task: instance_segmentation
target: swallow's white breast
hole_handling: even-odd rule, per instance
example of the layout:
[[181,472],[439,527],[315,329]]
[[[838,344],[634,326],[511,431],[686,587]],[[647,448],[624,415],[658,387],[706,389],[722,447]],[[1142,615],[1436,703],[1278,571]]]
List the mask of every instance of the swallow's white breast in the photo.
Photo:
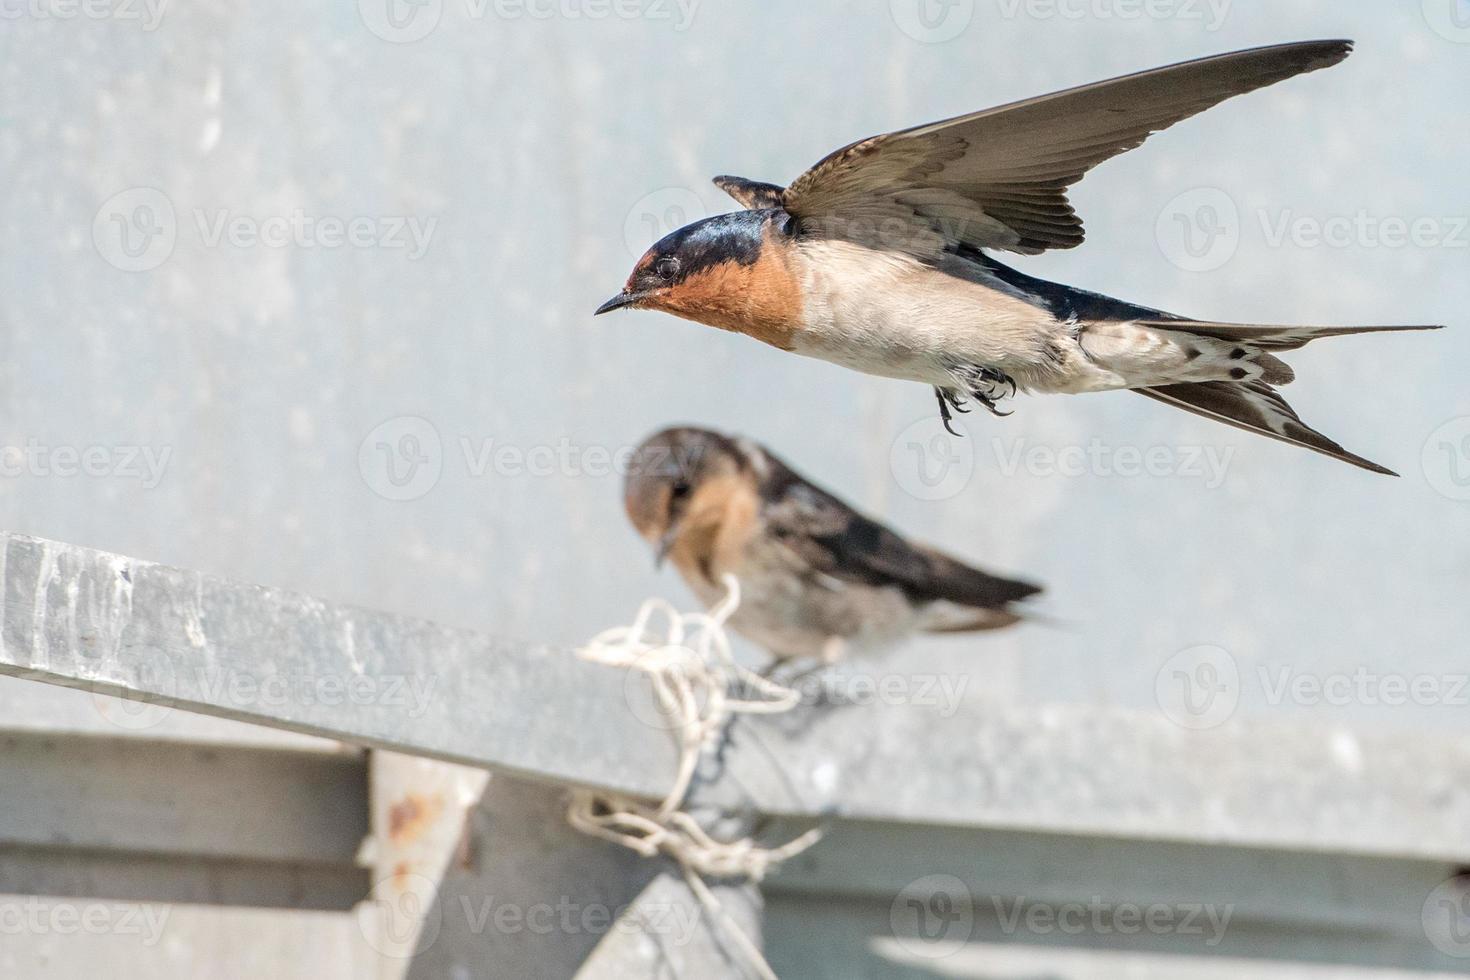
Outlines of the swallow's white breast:
[[958,364],[982,365],[1004,371],[1024,387],[1050,387],[1042,376],[1047,371],[1046,344],[1063,329],[1049,312],[1003,292],[938,271],[902,253],[877,251],[839,240],[807,240],[798,245],[793,266],[805,299],[802,328],[795,337],[794,351],[872,374],[945,386],[954,385],[952,370]]

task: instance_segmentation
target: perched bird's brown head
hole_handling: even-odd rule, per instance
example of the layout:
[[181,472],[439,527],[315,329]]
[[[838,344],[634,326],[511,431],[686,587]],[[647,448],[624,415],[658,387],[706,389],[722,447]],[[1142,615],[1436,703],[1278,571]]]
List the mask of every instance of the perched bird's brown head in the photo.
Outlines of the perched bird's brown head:
[[733,491],[751,484],[752,476],[739,446],[732,439],[712,431],[689,426],[665,429],[646,439],[636,450],[630,462],[624,485],[624,507],[637,532],[654,548],[658,564],[675,549],[676,562],[682,557],[697,565],[703,564],[707,551],[712,548]]
[[797,281],[791,269],[790,253],[794,221],[783,210],[768,209],[721,214],[680,228],[654,244],[638,261],[622,291],[595,310],[596,315],[627,308],[659,310],[722,329],[745,333],[776,346],[790,349],[790,337],[799,326],[802,303]]

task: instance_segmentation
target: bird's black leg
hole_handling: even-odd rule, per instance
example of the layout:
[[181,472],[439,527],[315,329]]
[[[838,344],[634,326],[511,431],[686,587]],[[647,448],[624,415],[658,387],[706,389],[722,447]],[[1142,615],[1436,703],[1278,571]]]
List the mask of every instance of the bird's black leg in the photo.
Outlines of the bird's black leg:
[[953,418],[950,408],[962,414],[968,413],[969,409],[965,407],[960,397],[951,390],[935,386],[934,391],[938,400],[942,424],[949,433],[957,437],[963,437],[962,433],[955,430],[951,424]]

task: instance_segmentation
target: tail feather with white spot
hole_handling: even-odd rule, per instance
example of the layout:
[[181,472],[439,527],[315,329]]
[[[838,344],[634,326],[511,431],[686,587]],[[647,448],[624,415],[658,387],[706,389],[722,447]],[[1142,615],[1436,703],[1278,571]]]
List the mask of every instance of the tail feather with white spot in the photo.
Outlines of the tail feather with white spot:
[[1139,393],[1193,413],[1277,440],[1302,447],[1376,473],[1397,476],[1393,471],[1350,452],[1334,441],[1306,425],[1280,394],[1263,380],[1246,381],[1214,381],[1136,388]]

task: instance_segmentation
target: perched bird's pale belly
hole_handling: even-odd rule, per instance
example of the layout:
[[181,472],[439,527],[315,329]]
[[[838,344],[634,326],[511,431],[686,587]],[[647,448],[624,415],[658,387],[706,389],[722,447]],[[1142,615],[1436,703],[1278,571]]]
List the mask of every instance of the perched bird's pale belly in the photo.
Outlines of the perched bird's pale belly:
[[[817,658],[828,662],[851,654],[878,653],[897,644],[920,627],[921,613],[895,586],[866,586],[839,580],[803,567],[783,546],[759,536],[746,545],[737,566],[719,570],[734,573],[740,582],[741,603],[729,622],[742,635],[780,658]],[[725,597],[725,588],[697,573],[684,575],[701,601],[711,608]]]

